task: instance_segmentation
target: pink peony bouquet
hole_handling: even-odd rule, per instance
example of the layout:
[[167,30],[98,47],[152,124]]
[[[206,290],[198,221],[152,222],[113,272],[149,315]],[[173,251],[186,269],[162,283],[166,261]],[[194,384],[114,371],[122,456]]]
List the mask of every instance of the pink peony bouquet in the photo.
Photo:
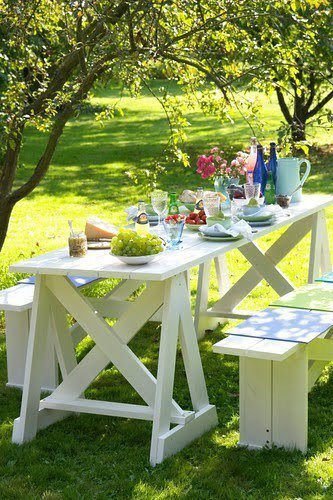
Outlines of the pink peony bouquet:
[[212,177],[220,176],[228,178],[236,178],[246,173],[246,163],[248,155],[241,151],[237,152],[236,158],[234,158],[229,165],[227,160],[224,156],[224,152],[217,147],[215,147],[210,150],[210,155],[202,155],[198,157],[196,172],[200,174],[203,179],[206,179]]

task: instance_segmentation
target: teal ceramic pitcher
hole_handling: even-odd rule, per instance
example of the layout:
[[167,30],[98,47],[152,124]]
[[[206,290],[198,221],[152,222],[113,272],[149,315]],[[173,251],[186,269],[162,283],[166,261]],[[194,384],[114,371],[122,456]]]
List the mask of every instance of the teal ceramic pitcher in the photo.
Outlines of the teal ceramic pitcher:
[[[309,174],[311,169],[311,163],[306,159],[300,159],[291,157],[289,158],[282,158],[278,159],[277,163],[276,184],[276,195],[288,195],[300,185],[304,186],[303,185]],[[302,195],[302,189],[299,189],[292,197],[292,202],[296,202],[301,201]],[[303,163],[307,164],[306,165],[306,170],[301,179],[300,177],[300,168]]]

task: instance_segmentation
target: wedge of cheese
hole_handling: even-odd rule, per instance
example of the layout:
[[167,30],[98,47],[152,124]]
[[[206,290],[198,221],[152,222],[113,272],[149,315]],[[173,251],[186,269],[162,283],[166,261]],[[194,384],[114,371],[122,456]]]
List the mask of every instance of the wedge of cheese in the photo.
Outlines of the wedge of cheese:
[[118,231],[116,227],[111,224],[107,223],[96,217],[90,217],[86,222],[85,231],[86,237],[87,235],[87,240],[110,239],[117,235]]

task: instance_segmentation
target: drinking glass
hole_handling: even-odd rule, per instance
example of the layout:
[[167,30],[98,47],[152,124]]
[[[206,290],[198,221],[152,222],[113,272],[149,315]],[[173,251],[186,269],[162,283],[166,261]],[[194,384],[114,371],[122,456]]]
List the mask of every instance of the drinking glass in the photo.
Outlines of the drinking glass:
[[151,201],[153,209],[156,213],[158,216],[158,224],[156,230],[158,232],[160,232],[161,215],[165,213],[167,208],[168,198],[168,193],[164,191],[158,190],[152,192],[151,197]]
[[207,217],[216,217],[219,215],[220,211],[220,196],[216,193],[208,193],[204,195],[203,200],[203,204],[205,213]]
[[165,231],[169,250],[178,250],[182,235],[185,221],[185,219],[181,219],[178,221],[172,219],[168,221],[164,219],[163,224]]
[[256,183],[252,184],[246,183],[244,187],[245,192],[245,196],[247,200],[251,200],[249,199],[254,198],[258,201],[259,200],[261,184],[260,183]]

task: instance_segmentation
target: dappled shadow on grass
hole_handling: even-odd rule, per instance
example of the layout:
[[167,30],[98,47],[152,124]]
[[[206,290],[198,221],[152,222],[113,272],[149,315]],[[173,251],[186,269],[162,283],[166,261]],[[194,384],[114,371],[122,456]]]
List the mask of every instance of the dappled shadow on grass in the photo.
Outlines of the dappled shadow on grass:
[[[257,452],[237,448],[238,431],[238,359],[230,356],[220,356],[212,353],[211,347],[221,336],[221,329],[210,333],[200,342],[200,346],[210,402],[217,405],[219,425],[179,453],[154,469],[149,466],[149,452],[152,423],[92,415],[73,416],[40,432],[32,442],[20,447],[10,444],[12,420],[18,415],[21,392],[17,390],[5,388],[5,348],[0,350],[1,385],[0,392],[1,437],[0,446],[0,473],[5,480],[0,487],[0,492],[3,497],[14,491],[17,497],[31,494],[41,496],[46,492],[71,498],[84,498],[117,496],[117,498],[153,498],[157,496],[191,498],[245,498],[300,497],[333,493],[330,483],[325,480],[319,481],[321,465],[329,467],[330,463],[324,461],[316,467],[312,465],[318,455],[331,456],[332,401],[333,381],[328,371],[325,382],[318,385],[310,396],[310,428],[309,453],[305,457],[299,452],[292,453],[276,449]],[[87,391],[86,397],[142,403],[131,387],[114,368],[108,368]],[[155,323],[144,327],[131,343],[131,347],[151,371],[156,375],[159,340],[159,325]],[[191,408],[180,351],[177,352],[177,372],[174,396],[183,408]],[[92,343],[88,342],[81,354],[91,347]]]

